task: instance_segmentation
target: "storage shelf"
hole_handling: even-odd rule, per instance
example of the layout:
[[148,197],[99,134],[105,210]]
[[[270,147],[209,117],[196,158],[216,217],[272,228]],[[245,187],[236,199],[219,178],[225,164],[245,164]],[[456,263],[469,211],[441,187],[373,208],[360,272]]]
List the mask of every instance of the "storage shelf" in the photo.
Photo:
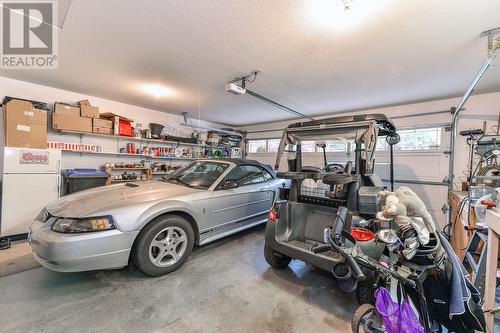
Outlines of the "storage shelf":
[[149,180],[137,179],[130,180],[118,179],[111,179],[112,184],[114,182],[120,183],[121,182],[136,182],[147,181]]
[[69,134],[80,135],[84,135],[98,137],[102,137],[112,139],[124,140],[140,142],[153,143],[169,145],[174,145],[195,147],[206,148],[229,148],[238,147],[236,144],[236,146],[217,144],[219,145],[185,143],[174,141],[169,141],[158,139],[150,139],[134,137],[123,136],[111,135],[95,133],[86,132],[70,131],[54,131],[52,132],[60,135]]
[[116,153],[118,152],[101,152],[87,151],[73,150],[65,149],[61,149],[62,152],[75,153],[88,154],[107,155],[116,156],[137,157],[148,158],[153,159],[186,160],[195,160],[195,158],[189,157],[174,157],[154,156],[142,154]]
[[73,131],[53,131],[54,133],[62,135],[67,134],[85,135],[89,136],[100,137],[123,140],[132,141],[163,144],[170,145],[189,146],[202,147],[206,147],[206,145],[195,144],[191,143],[186,143],[174,141],[169,141],[158,139],[150,139],[135,137],[122,136],[102,134],[96,133],[85,132]]
[[134,167],[130,168],[124,167],[115,167],[111,168],[107,168],[111,171],[116,170],[148,170],[151,168],[141,167],[136,167],[138,168]]

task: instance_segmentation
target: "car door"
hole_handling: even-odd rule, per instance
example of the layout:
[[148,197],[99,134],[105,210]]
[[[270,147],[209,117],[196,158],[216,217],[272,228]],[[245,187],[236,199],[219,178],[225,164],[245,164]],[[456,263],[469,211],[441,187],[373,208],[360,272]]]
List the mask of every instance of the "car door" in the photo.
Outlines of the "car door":
[[[264,176],[263,170],[259,167],[254,165],[239,165],[232,169],[213,192],[210,207],[211,211],[210,222],[212,226],[230,227],[235,224],[240,225],[244,223],[252,223],[260,219],[265,220],[272,203],[274,194]],[[237,183],[239,187],[228,189],[224,189],[224,184],[228,181],[232,181]]]

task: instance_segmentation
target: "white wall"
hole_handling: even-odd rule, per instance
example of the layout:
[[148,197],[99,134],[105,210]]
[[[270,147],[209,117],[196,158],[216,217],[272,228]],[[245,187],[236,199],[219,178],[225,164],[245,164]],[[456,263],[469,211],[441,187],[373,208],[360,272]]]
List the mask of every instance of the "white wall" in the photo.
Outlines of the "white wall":
[[[448,174],[448,157],[444,152],[449,146],[449,138],[450,132],[443,131],[441,149],[416,152],[395,151],[395,179],[402,179],[423,180],[439,182]],[[462,111],[459,118],[458,131],[465,129],[483,128],[483,121],[487,122],[487,133],[491,134],[495,131],[500,111],[500,93],[489,93],[471,97],[465,106],[466,110]],[[360,112],[337,113],[325,117],[353,114],[382,113],[390,117],[395,117],[447,110],[458,104],[460,98],[449,99],[359,111]],[[420,195],[439,224],[443,226],[446,220],[441,211],[441,206],[446,203],[447,190],[444,186],[416,185],[405,185],[411,187]],[[398,128],[413,127],[440,126],[451,123],[451,113],[443,113],[442,114],[395,119],[393,121]],[[456,143],[455,156],[455,187],[458,188],[460,181],[465,180],[468,158],[468,147],[463,137],[458,136]],[[249,132],[273,129],[281,129],[287,125],[301,120],[262,124],[241,128]],[[388,153],[377,152],[377,164],[376,169],[382,178],[388,178]],[[305,153],[303,165],[322,165],[323,158],[321,153]],[[247,138],[281,138],[281,130],[271,132],[249,133]],[[256,159],[274,165],[275,161],[275,154],[249,154],[248,158]],[[328,160],[346,161],[345,153],[328,153]],[[281,162],[280,169],[286,166],[285,161]]]
[[[101,113],[106,112],[110,112],[124,116],[142,124],[143,128],[147,128],[148,124],[151,122],[163,124],[178,129],[180,134],[190,134],[193,130],[188,127],[183,127],[179,125],[185,121],[181,115],[159,111],[92,96],[30,83],[27,82],[0,77],[0,98],[8,96],[27,99],[49,103],[50,107],[55,102],[61,102],[74,103],[82,99],[86,99],[90,100],[91,104],[99,107]],[[63,168],[100,168],[107,162],[130,161],[140,161],[140,159],[132,157],[130,158],[72,153],[64,152],[62,164]],[[51,141],[73,143],[85,143],[101,145],[103,151],[113,152],[117,152],[117,140],[113,138],[109,138],[73,135],[49,132],[48,140]],[[197,125],[212,127],[220,127],[220,125],[201,121],[196,121]],[[123,147],[127,141],[126,139],[120,139],[119,147]],[[178,161],[173,161],[172,164],[179,164],[184,162]],[[2,131],[2,141],[4,136]]]

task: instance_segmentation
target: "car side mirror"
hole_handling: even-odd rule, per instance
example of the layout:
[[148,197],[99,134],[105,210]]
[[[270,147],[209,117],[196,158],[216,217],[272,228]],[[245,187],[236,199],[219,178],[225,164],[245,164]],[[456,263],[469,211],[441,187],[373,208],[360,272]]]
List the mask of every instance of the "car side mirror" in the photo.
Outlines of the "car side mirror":
[[223,189],[233,189],[238,187],[239,186],[237,182],[236,181],[232,181],[230,180],[228,181],[224,184]]

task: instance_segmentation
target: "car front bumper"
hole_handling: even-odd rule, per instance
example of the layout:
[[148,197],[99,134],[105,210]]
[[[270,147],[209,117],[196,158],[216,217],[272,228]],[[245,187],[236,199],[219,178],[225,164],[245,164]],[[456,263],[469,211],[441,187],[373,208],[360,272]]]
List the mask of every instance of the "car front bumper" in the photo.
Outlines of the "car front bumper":
[[30,227],[28,238],[35,259],[42,265],[54,271],[67,272],[73,272],[103,269],[110,269],[122,267],[128,265],[128,260],[133,243],[139,231],[129,232],[122,232],[118,230],[114,230],[76,234],[66,234],[54,232],[49,228],[53,222],[50,220],[44,223],[35,220]]

